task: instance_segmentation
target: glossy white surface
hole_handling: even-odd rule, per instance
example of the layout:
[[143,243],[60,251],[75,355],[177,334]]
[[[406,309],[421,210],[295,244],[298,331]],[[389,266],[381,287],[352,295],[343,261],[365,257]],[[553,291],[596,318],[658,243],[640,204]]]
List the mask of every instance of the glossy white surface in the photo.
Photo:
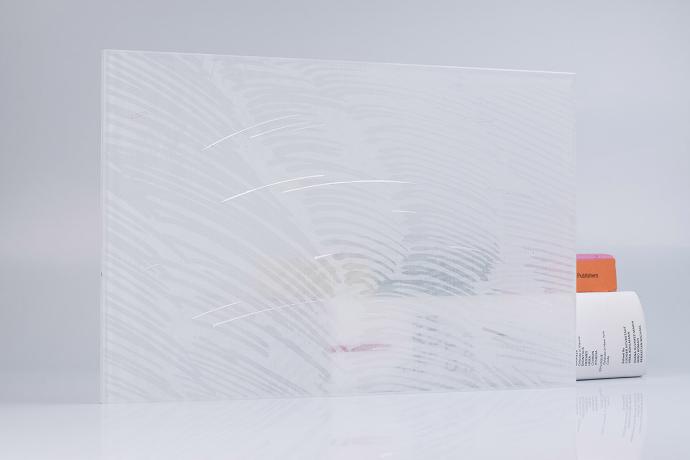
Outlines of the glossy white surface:
[[575,388],[560,389],[322,398],[255,400],[220,402],[89,405],[0,405],[0,443],[3,459],[271,459],[458,459],[596,459],[687,458],[690,454],[684,419],[690,407],[690,376],[677,377],[658,377],[578,382]]

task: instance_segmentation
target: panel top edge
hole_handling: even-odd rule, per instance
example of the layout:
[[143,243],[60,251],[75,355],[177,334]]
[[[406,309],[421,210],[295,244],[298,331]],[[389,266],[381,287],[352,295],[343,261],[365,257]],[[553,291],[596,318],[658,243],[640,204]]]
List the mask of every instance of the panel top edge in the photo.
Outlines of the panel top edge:
[[221,57],[256,59],[267,59],[289,61],[316,62],[326,62],[348,64],[369,64],[411,67],[440,68],[473,71],[507,72],[572,77],[576,76],[575,72],[555,71],[517,69],[482,67],[458,66],[449,65],[401,63],[357,60],[334,59],[283,57],[252,55],[219,54],[209,53],[183,52],[142,50],[121,49],[101,49],[104,56],[111,53],[147,54],[198,56]]

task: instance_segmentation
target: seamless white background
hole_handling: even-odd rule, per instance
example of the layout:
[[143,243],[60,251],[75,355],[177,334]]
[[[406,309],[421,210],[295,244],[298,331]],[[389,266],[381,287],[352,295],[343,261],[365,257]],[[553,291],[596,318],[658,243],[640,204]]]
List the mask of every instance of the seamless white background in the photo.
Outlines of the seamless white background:
[[690,274],[690,214],[686,209],[690,190],[690,4],[679,1],[486,2],[414,1],[329,2],[298,0],[290,2],[70,1],[31,1],[3,2],[0,10],[0,400],[94,400],[97,396],[99,272],[100,49],[111,48],[340,59],[505,68],[570,71],[577,72],[578,160],[578,246],[581,251],[609,251],[618,257],[620,288],[638,291],[648,315],[650,374],[688,373],[690,363],[685,338],[690,311],[686,287]]

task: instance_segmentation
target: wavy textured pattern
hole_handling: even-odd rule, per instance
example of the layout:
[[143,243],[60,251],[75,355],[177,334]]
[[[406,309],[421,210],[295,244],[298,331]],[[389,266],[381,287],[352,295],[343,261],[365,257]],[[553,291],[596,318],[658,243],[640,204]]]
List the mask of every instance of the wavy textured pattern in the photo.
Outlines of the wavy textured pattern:
[[107,50],[103,63],[103,205],[102,362],[103,396],[106,401],[237,398],[524,387],[570,384],[574,379],[572,352],[574,332],[574,151],[573,84],[572,75],[443,67]]

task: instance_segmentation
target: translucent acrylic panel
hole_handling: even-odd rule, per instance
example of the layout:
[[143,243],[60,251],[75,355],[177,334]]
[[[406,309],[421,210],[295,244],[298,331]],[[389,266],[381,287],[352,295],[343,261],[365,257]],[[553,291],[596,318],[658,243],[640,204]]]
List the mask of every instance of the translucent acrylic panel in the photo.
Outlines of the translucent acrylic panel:
[[574,151],[573,76],[568,74],[371,63],[123,51],[105,51],[103,74],[103,394],[106,401],[242,398],[569,385],[574,379]]

